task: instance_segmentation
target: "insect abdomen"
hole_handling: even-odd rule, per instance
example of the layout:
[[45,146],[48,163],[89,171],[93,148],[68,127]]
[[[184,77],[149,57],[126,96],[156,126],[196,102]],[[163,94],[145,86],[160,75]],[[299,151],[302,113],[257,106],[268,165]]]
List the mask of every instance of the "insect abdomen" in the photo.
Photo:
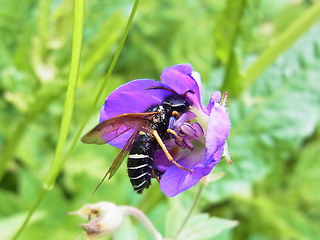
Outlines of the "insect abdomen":
[[133,187],[136,192],[141,193],[144,189],[149,187],[151,183],[151,177],[153,165],[154,146],[153,141],[149,136],[145,135],[138,135],[133,144],[130,152],[128,158],[127,164],[130,181]]

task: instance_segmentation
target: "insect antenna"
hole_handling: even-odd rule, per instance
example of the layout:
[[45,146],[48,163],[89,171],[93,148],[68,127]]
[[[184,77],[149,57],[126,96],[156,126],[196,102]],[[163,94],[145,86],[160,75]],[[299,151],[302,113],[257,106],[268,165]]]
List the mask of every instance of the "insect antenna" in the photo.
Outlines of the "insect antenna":
[[[156,86],[154,87],[150,87],[145,89],[145,90],[158,89],[166,90],[178,95],[181,95],[174,90],[169,88],[167,88],[163,86]],[[186,99],[187,93],[191,92],[189,93],[195,94],[195,91],[191,90],[187,90],[183,95],[183,97],[185,97]]]
[[145,89],[145,90],[158,89],[166,90],[178,95],[179,95],[177,92],[172,89],[164,87],[165,86],[157,86],[153,87],[150,87]]
[[183,95],[183,97],[187,98],[186,97],[187,93],[189,93],[189,92],[193,94],[195,94],[195,91],[191,90],[187,90]]

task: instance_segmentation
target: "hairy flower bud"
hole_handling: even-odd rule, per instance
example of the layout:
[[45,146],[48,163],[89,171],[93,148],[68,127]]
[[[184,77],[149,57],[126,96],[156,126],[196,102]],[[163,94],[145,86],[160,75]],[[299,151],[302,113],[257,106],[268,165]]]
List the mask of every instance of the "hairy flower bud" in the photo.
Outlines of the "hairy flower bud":
[[112,203],[106,202],[101,202],[94,204],[87,204],[79,210],[75,212],[71,212],[70,214],[76,214],[84,218],[88,219],[88,224],[82,224],[82,226],[88,235],[89,239],[94,239],[103,235],[110,235],[114,233],[123,224],[124,216],[123,211],[119,207]]

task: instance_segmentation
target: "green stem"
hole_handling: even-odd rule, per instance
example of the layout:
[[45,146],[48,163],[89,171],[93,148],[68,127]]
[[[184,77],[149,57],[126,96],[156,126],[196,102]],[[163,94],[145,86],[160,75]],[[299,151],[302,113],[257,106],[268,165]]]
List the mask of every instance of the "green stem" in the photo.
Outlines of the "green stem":
[[110,77],[113,71],[117,61],[119,57],[123,46],[126,39],[134,17],[138,7],[140,0],[135,0],[134,4],[132,9],[126,26],[124,31],[122,35],[116,52],[113,58],[107,73],[101,85],[94,101],[91,108],[88,111],[85,116],[85,118],[77,133],[74,138],[70,147],[67,153],[63,159],[63,163],[67,160],[71,153],[74,148],[78,142],[83,130],[97,106],[102,95],[105,90],[108,80]]
[[74,99],[76,86],[79,73],[81,52],[82,42],[83,29],[84,15],[84,10],[85,0],[74,0],[74,16],[73,39],[72,48],[71,65],[71,69],[70,69],[68,85],[62,118],[59,136],[58,142],[56,148],[54,159],[50,169],[49,174],[44,183],[44,187],[49,189],[53,187],[57,176],[61,170],[62,156],[64,147],[66,142],[70,127],[73,113],[74,103]]
[[189,211],[182,224],[178,230],[176,234],[173,238],[173,240],[174,240],[178,239],[178,237],[189,220],[196,206],[197,205],[201,195],[204,187],[204,184],[201,180],[199,183],[199,187],[195,197],[192,205]]
[[308,9],[294,22],[285,30],[271,46],[264,50],[263,52],[254,63],[250,65],[245,74],[245,82],[242,89],[245,89],[255,81],[267,68],[270,65],[275,61],[278,56],[286,50],[301,36],[314,24],[319,21],[320,13],[320,2],[317,1]]
[[48,190],[46,189],[42,189],[42,192],[38,198],[37,201],[29,212],[26,218],[22,224],[19,229],[14,236],[13,239],[14,240],[18,239],[18,238],[24,229],[27,225],[28,223],[35,211],[38,207],[42,201],[46,194]]
[[53,187],[56,177],[60,170],[59,168],[61,164],[62,154],[64,146],[65,145],[70,126],[73,112],[75,90],[77,81],[80,64],[80,59],[82,42],[84,7],[85,0],[74,0],[74,19],[73,38],[72,51],[71,62],[71,66],[68,85],[61,124],[59,137],[55,153],[54,159],[51,166],[49,174],[47,178],[44,183],[44,188],[42,194],[38,198],[35,204],[29,213],[27,217],[23,223],[18,230],[14,238],[17,239],[25,228],[33,214],[40,204],[48,191]]

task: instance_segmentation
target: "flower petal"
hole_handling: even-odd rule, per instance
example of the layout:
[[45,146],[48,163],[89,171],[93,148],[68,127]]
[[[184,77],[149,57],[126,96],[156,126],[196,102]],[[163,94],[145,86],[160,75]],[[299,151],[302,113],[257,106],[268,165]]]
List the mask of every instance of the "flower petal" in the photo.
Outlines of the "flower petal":
[[160,181],[160,188],[163,193],[168,197],[172,197],[190,188],[196,184],[201,178],[210,173],[211,169],[208,169],[203,166],[204,151],[191,152],[186,150],[189,154],[179,160],[179,164],[195,171],[191,174],[189,171],[181,169],[176,166],[172,164],[167,170],[162,177]]
[[230,122],[227,114],[225,108],[223,108],[220,104],[216,103],[213,108],[210,114],[208,121],[207,129],[206,134],[206,140],[205,144],[206,146],[205,159],[204,161],[206,165],[211,164],[211,162],[213,158],[213,156],[225,143],[230,131]]
[[212,109],[214,106],[214,104],[219,102],[221,98],[221,93],[220,91],[216,91],[212,93],[210,100],[208,104],[204,109],[204,111],[208,112],[206,113],[211,113]]
[[[164,98],[172,93],[169,91],[161,89],[147,89],[147,88],[160,86],[168,88],[171,88],[160,82],[154,80],[148,79],[141,79],[132,81],[121,86],[111,93],[106,99],[105,103],[102,108],[100,112],[100,122],[101,122],[124,113],[135,113],[144,112],[153,105],[161,104]],[[132,134],[134,130],[130,130],[123,134],[112,141],[109,142],[110,145],[120,148],[122,148],[128,139]]]
[[192,66],[189,64],[178,64],[180,65],[176,65],[168,67],[163,70],[161,74],[161,82],[169,86],[173,89],[180,94],[184,94],[186,92],[190,90],[194,90],[195,94],[189,94],[189,99],[194,103],[192,104],[196,107],[201,108],[201,86],[197,85],[202,83],[201,82],[197,82],[193,77],[193,75],[197,76],[196,75],[193,71]]
[[193,170],[193,174],[187,171],[179,168],[172,164],[167,170],[162,177],[160,181],[160,189],[165,195],[169,197],[173,197],[182,192],[190,188],[200,181],[204,177],[208,175],[212,170],[214,166],[218,163],[223,153],[223,147],[220,147],[216,153],[212,155],[211,164],[207,165],[206,166],[203,160],[204,156],[204,151],[193,152],[180,160],[179,164],[183,166]]
[[199,88],[200,97],[201,95],[202,97],[202,88],[201,77],[200,73],[196,72],[197,71],[192,71],[191,75],[196,82]]

